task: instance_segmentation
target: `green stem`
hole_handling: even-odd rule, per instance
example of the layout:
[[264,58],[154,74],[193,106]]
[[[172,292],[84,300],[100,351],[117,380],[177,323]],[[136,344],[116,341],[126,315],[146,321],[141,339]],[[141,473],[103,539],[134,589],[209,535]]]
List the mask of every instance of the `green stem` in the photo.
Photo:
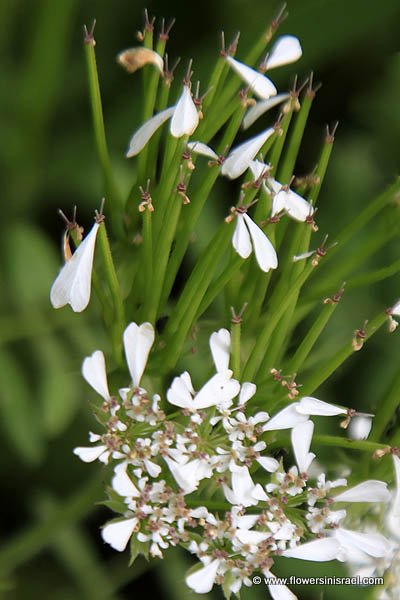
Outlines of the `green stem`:
[[388,389],[384,395],[381,401],[377,406],[370,438],[373,441],[379,440],[395,413],[399,405],[400,374],[400,370],[396,372],[396,373]]
[[146,208],[143,213],[143,261],[145,277],[145,304],[149,304],[151,293],[152,295],[151,285],[153,274],[153,242],[152,219],[152,212]]
[[322,309],[307,333],[292,359],[289,362],[286,371],[290,373],[298,373],[300,370],[322,332],[332,316],[338,304],[338,301],[332,301],[329,303],[324,304]]
[[384,444],[375,443],[370,441],[358,440],[353,440],[336,436],[330,435],[317,435],[319,434],[313,436],[313,443],[317,445],[337,447],[345,448],[351,450],[357,450],[373,454],[377,450],[385,450],[388,446]]
[[314,268],[311,261],[298,278],[286,295],[284,299],[275,302],[271,302],[270,315],[261,331],[258,335],[256,343],[243,371],[243,379],[251,382],[262,364],[263,371],[267,369],[268,365],[266,365],[264,359],[269,340],[275,328],[296,295],[311,273]]
[[122,335],[125,324],[125,314],[121,291],[113,260],[105,225],[103,224],[99,229],[98,235],[100,251],[102,256],[106,279],[109,287],[114,307],[114,318],[111,323],[112,335],[115,354],[120,363],[122,355]]
[[236,379],[240,380],[240,376],[241,358],[240,354],[241,340],[241,317],[236,317],[238,318],[233,317],[231,321],[231,329],[230,327],[231,335],[231,367],[233,374]]
[[111,197],[109,202],[112,227],[121,237],[124,233],[122,219],[122,201],[113,176],[106,138],[101,97],[94,46],[95,42],[93,38],[90,34],[85,41],[85,53],[89,83],[89,87],[93,122],[96,146],[98,155],[102,169],[105,187],[106,196]]
[[[354,351],[352,341],[349,341],[332,357],[322,364],[317,365],[312,375],[302,383],[302,395],[306,396],[310,395],[316,390],[346,361],[349,356],[353,355]],[[373,320],[368,323],[368,327],[366,329],[364,343],[377,332],[386,321],[388,316],[384,313],[379,313]]]

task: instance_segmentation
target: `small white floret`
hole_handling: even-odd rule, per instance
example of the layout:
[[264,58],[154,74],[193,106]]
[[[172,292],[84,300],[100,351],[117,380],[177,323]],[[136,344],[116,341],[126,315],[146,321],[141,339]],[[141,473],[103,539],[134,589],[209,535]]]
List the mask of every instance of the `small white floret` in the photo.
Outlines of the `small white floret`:
[[189,86],[184,85],[183,91],[174,111],[171,121],[170,128],[172,136],[179,138],[185,135],[190,136],[194,132],[198,125],[199,121],[199,117],[197,109],[193,101]]

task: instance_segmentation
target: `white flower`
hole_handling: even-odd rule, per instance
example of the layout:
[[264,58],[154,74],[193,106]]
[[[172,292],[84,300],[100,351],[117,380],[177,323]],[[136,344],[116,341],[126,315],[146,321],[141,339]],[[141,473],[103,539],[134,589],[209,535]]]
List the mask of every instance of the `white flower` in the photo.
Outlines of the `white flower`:
[[256,136],[234,148],[229,154],[222,165],[221,171],[222,175],[226,176],[232,179],[238,178],[241,175],[249,168],[251,162],[255,157],[268,139],[275,131],[273,128],[269,128]]
[[255,505],[258,503],[255,494],[260,486],[259,484],[255,485],[246,466],[241,467],[233,464],[230,465],[231,474],[231,481],[232,489],[225,485],[223,485],[225,496],[229,503],[233,505],[241,505],[246,507]]
[[175,377],[167,393],[167,399],[172,404],[191,411],[195,411],[213,406],[224,405],[230,405],[234,397],[238,395],[240,388],[239,382],[232,378],[232,370],[227,370],[216,373],[195,395],[189,373],[185,372],[180,377]]
[[153,116],[147,121],[135,132],[130,141],[126,157],[130,158],[136,155],[140,152],[163,123],[172,117],[170,128],[171,135],[178,138],[186,135],[190,136],[196,130],[199,120],[198,112],[192,98],[189,86],[184,84],[182,93],[176,105],[168,108]]
[[195,142],[191,142],[187,145],[189,149],[197,154],[204,156],[213,160],[218,160],[218,156],[215,151],[206,144],[198,141],[193,141]]
[[254,249],[256,259],[262,271],[267,272],[271,269],[276,269],[278,265],[278,261],[276,251],[266,235],[264,233],[247,214],[238,212],[236,225],[232,241],[233,246],[237,253],[244,259],[248,258]]
[[89,233],[80,244],[70,259],[65,263],[53,284],[50,293],[50,299],[54,308],[60,308],[69,303],[74,312],[81,312],[86,308],[89,303],[91,292],[91,281],[95,244],[98,231],[100,224],[96,222]]
[[184,492],[184,494],[189,494],[196,490],[201,480],[205,478],[211,478],[213,471],[208,459],[195,459],[184,464],[175,461],[165,456],[164,458],[175,480],[179,486]]
[[144,323],[139,326],[132,321],[124,331],[123,338],[126,359],[134,388],[139,387],[141,380],[155,336],[153,326],[149,323]]
[[314,213],[314,209],[310,203],[289,188],[272,179],[267,180],[275,192],[273,199],[271,217],[283,211],[284,211],[296,221],[303,222]]
[[[100,444],[95,446],[89,447],[76,447],[72,452],[79,457],[83,462],[89,463],[94,461],[98,459],[102,462],[106,464],[108,463],[110,452],[108,448],[105,444]],[[101,436],[90,432],[89,434],[89,438],[91,442],[101,441]]]

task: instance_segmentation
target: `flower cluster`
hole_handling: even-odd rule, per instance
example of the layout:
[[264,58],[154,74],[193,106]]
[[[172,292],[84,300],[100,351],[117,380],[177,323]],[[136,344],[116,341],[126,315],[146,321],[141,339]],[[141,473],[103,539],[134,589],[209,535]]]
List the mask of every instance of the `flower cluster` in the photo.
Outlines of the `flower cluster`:
[[[82,372],[84,378],[104,400],[100,414],[107,431],[102,435],[90,433],[91,447],[77,447],[74,452],[85,462],[97,460],[115,464],[111,485],[110,498],[121,517],[106,524],[102,531],[102,538],[116,550],[123,551],[129,543],[133,555],[142,554],[161,558],[168,547],[180,544],[199,559],[200,565],[186,577],[187,585],[197,593],[206,593],[216,584],[221,584],[227,594],[238,593],[242,585],[250,585],[254,572],[270,576],[275,556],[317,561],[352,561],[360,554],[372,561],[386,559],[392,551],[392,543],[381,534],[351,530],[346,524],[346,506],[356,502],[386,503],[392,498],[385,482],[371,479],[349,488],[345,478],[329,481],[323,472],[313,476],[315,455],[310,450],[314,428],[312,416],[346,416],[353,412],[312,397],[302,397],[271,416],[266,412],[249,409],[249,404],[256,405],[257,389],[254,383],[236,381],[230,368],[230,334],[225,328],[213,333],[210,338],[210,347],[216,372],[199,390],[195,390],[188,371],[174,378],[166,394],[150,394],[140,385],[155,335],[152,325],[131,323],[124,332],[123,341],[131,383],[113,396],[109,393],[104,355],[98,350],[83,361]],[[275,449],[276,434],[290,429],[294,463]],[[294,598],[293,593],[286,587],[270,585],[272,598]]]

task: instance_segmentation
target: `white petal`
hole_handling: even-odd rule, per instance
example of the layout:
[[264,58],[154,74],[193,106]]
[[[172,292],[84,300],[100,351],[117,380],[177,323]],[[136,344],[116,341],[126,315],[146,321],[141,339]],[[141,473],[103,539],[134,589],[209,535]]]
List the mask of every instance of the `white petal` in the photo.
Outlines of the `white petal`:
[[249,169],[250,169],[253,176],[254,180],[257,180],[261,178],[264,174],[269,173],[269,171],[271,167],[271,165],[262,162],[258,160],[254,160],[249,162]]
[[[284,584],[268,584],[268,590],[273,600],[297,600],[297,596]],[[265,576],[271,578],[276,578],[271,572],[267,572],[263,571]]]
[[123,463],[114,468],[114,472],[115,474],[112,480],[112,487],[120,496],[125,497],[139,497],[140,493],[129,477],[126,471],[128,465]]
[[188,143],[188,148],[192,151],[203,156],[216,160],[219,158],[217,154],[207,145],[201,142],[195,141],[196,142],[192,142]]
[[271,418],[263,427],[263,431],[267,431],[288,429],[293,427],[299,423],[303,422],[308,420],[308,415],[302,415],[297,411],[298,403],[295,403],[288,406],[283,409],[278,413]]
[[254,222],[246,213],[243,217],[249,230],[258,264],[262,271],[267,272],[271,269],[277,268],[278,262],[276,251],[266,235]]
[[366,533],[339,528],[335,530],[335,537],[346,550],[347,548],[351,551],[352,547],[376,558],[385,556],[390,549],[390,543],[385,537],[377,533]]
[[256,385],[250,382],[244,382],[241,387],[238,404],[240,406],[242,406],[248,402],[255,394],[257,389]]
[[210,347],[215,366],[218,372],[222,371],[226,371],[229,367],[230,349],[231,339],[230,332],[226,329],[223,328],[218,331],[213,333],[210,337]]
[[365,416],[361,416],[355,415],[351,420],[348,429],[348,434],[351,439],[358,440],[367,439],[372,427],[372,418]]
[[107,451],[107,445],[98,445],[100,446],[88,447],[78,447],[73,450],[73,453],[79,457],[83,462],[89,463],[94,461],[100,457],[103,453]]
[[238,255],[245,259],[249,257],[252,251],[252,247],[249,232],[245,224],[242,214],[237,214],[237,219],[233,237],[232,240],[232,244]]
[[391,308],[391,314],[394,315],[400,316],[400,300],[398,301],[397,301],[395,305]]
[[91,281],[94,253],[95,245],[99,224],[95,223],[89,233],[80,244],[74,253],[71,259],[66,262],[53,284],[50,293],[50,299],[54,308],[59,308],[64,306],[69,302],[74,312],[82,312],[87,306],[90,300],[91,288]]
[[192,395],[194,392],[190,378],[189,373],[185,372],[181,376],[175,377],[167,393],[167,400],[172,404],[179,407],[184,408],[192,408]]
[[235,179],[244,173],[250,165],[250,163],[255,157],[268,139],[275,131],[273,128],[269,128],[260,134],[254,137],[233,149],[224,162],[221,169],[221,174],[228,177],[231,179]]
[[384,482],[376,480],[368,480],[357,485],[352,488],[347,490],[336,496],[332,499],[338,502],[388,502],[391,498],[391,494],[387,488],[387,484]]
[[261,457],[257,459],[257,461],[264,469],[271,473],[276,471],[279,467],[279,462],[275,459],[271,457]]
[[249,506],[256,505],[258,501],[253,494],[254,494],[256,487],[251,477],[247,467],[241,467],[234,465],[231,467],[232,473],[231,477],[232,491],[224,485],[224,491],[226,499],[233,505],[242,505],[246,507]]
[[144,323],[139,326],[133,322],[125,330],[123,336],[125,354],[134,387],[138,387],[146,365],[149,353],[154,341],[155,336],[153,326],[149,323]]
[[299,40],[295,36],[288,35],[278,38],[271,51],[268,57],[266,65],[267,70],[295,62],[302,56],[302,49]]
[[184,85],[183,91],[174,111],[171,121],[170,130],[172,135],[178,138],[186,135],[190,136],[194,132],[198,125],[199,121],[199,117],[197,109],[193,101],[189,86]]
[[242,126],[244,130],[248,129],[256,120],[266,112],[283,102],[290,98],[290,93],[281,93],[266,100],[262,100],[251,106],[244,117],[242,122]]
[[269,79],[264,75],[258,72],[230,56],[229,55],[226,59],[228,63],[239,76],[259,98],[266,100],[277,94],[276,88],[270,79]]
[[236,532],[235,537],[243,544],[258,545],[270,537],[270,532],[265,532],[255,531],[243,529],[238,529]]
[[300,473],[307,473],[310,465],[315,456],[315,454],[309,452],[314,428],[314,423],[309,420],[298,424],[292,429],[291,436],[292,445],[297,465]]
[[203,460],[195,459],[185,464],[180,464],[165,456],[164,459],[168,465],[173,476],[178,485],[184,492],[184,494],[189,494],[196,490],[201,480],[212,476],[212,468]]
[[337,539],[331,537],[329,538],[324,538],[309,542],[293,548],[283,551],[282,555],[286,557],[294,558],[319,562],[330,561],[335,559],[338,554],[340,549],[340,545]]
[[193,405],[196,410],[206,408],[230,401],[239,394],[240,388],[240,383],[232,378],[232,370],[226,370],[218,373],[211,378],[200,390],[196,395],[193,401]]
[[140,152],[160,126],[174,114],[175,106],[168,108],[153,116],[140,127],[134,134],[129,143],[129,147],[125,157],[131,158]]
[[291,190],[281,189],[276,195],[273,200],[272,211],[272,217],[283,210],[284,210],[294,219],[303,223],[314,211],[313,206],[298,194]]
[[102,529],[101,533],[103,540],[116,550],[121,552],[124,551],[135,528],[139,520],[136,517],[116,522],[112,522],[108,524]]
[[144,459],[144,464],[149,475],[154,478],[157,478],[161,472],[161,467],[152,461],[148,460],[149,459]]
[[206,566],[194,572],[185,578],[186,584],[197,593],[202,594],[210,592],[214,584],[220,562],[220,560],[216,559]]
[[333,416],[341,414],[347,414],[347,409],[336,406],[317,399],[312,397],[304,397],[300,399],[297,407],[297,411],[301,414],[307,415],[322,416]]
[[85,379],[94,390],[107,401],[110,397],[107,380],[105,361],[103,352],[99,351],[95,351],[91,356],[84,359],[82,366],[82,374]]

